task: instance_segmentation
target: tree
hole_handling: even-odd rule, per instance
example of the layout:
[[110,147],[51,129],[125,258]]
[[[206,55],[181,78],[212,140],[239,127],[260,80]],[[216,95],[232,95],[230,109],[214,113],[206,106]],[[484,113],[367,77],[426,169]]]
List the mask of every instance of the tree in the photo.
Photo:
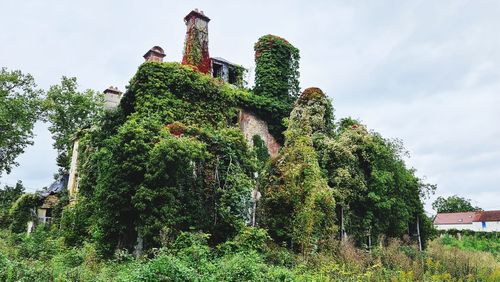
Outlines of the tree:
[[432,204],[432,208],[439,213],[443,213],[464,212],[482,210],[478,207],[474,207],[471,203],[471,200],[455,195],[446,198],[439,196]]
[[314,144],[319,156],[319,162],[327,177],[329,186],[333,188],[337,207],[337,217],[344,232],[354,238],[358,244],[370,243],[370,239],[375,239],[382,235],[390,237],[400,237],[404,235],[415,234],[417,218],[419,220],[423,239],[427,238],[430,233],[423,208],[422,199],[434,190],[435,186],[427,184],[415,176],[415,170],[406,167],[403,158],[406,153],[401,141],[384,139],[381,135],[369,130],[358,121],[348,118],[340,121],[334,135],[316,135]]
[[47,118],[50,122],[49,131],[52,133],[54,141],[53,147],[58,151],[57,163],[60,168],[62,173],[66,173],[69,168],[70,160],[70,154],[72,149],[73,139],[76,132],[83,127],[90,126],[103,112],[103,98],[101,94],[95,91],[88,89],[83,92],[77,90],[78,86],[76,77],[70,78],[63,76],[60,85],[54,85],[49,88],[45,102],[44,107],[47,113]]
[[0,189],[0,227],[6,227],[8,220],[8,212],[11,206],[24,192],[24,187],[21,181],[18,181],[15,186],[5,185],[3,189]]
[[42,90],[37,89],[33,77],[29,74],[23,74],[20,70],[9,71],[5,68],[1,68],[0,73],[0,177],[3,172],[10,173],[12,166],[18,165],[15,161],[18,155],[22,154],[27,146],[33,144],[32,140],[34,123],[39,119],[41,100],[43,94]]

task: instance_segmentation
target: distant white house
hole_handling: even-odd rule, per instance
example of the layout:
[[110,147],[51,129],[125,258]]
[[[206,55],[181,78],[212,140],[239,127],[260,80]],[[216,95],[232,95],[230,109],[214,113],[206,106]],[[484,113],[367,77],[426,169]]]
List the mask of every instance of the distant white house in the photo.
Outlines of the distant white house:
[[450,229],[463,230],[479,231],[488,232],[500,232],[500,209],[495,211],[483,211],[469,212],[447,213],[438,213],[434,220],[434,225],[436,229],[441,230],[452,230]]

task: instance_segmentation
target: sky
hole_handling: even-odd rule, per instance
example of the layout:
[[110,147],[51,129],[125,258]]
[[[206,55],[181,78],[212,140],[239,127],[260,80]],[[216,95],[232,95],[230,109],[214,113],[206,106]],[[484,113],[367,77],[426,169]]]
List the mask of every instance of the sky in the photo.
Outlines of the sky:
[[[180,61],[186,28],[182,18],[195,7],[211,18],[209,25],[210,54],[243,65],[252,72],[255,67],[253,45],[261,35],[274,34],[285,38],[300,50],[300,80],[302,89],[313,86],[319,87],[332,99],[337,120],[349,116],[359,119],[371,129],[388,138],[400,138],[410,154],[406,165],[416,168],[418,176],[438,187],[435,194],[426,200],[426,211],[432,212],[430,204],[437,196],[458,195],[472,200],[473,204],[487,210],[500,209],[500,85],[500,1],[470,1],[289,1],[123,1],[87,0],[83,1],[29,0],[18,1],[0,0],[0,66],[33,74],[40,88],[47,90],[49,86],[59,83],[63,75],[77,77],[82,90],[89,88],[102,91],[112,84],[123,90],[142,62],[144,53],[156,44],[166,51],[166,61]],[[0,179],[1,185],[14,183],[20,179],[30,191],[50,185],[57,170],[51,137],[46,124],[36,123],[34,143],[18,158],[19,166]]]

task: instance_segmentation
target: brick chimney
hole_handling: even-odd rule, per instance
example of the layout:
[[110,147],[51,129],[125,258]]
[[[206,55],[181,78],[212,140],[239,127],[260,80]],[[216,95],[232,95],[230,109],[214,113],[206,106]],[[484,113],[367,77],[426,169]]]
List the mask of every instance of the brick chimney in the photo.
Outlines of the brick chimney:
[[120,101],[122,96],[122,92],[120,91],[119,91],[117,87],[110,86],[105,90],[104,91],[104,108],[110,110],[108,109],[113,109],[117,107]]
[[207,74],[211,72],[211,62],[208,49],[208,23],[210,20],[203,12],[196,9],[186,15],[184,19],[187,29],[183,55],[182,64],[189,65],[196,67],[198,71]]
[[158,46],[154,46],[143,56],[146,61],[154,61],[163,62],[163,58],[166,56],[163,49],[162,48]]

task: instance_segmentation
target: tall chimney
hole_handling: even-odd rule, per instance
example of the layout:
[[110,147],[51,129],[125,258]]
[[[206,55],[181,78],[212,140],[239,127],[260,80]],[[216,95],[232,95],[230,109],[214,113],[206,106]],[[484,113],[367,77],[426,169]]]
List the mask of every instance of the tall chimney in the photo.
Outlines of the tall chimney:
[[182,63],[182,64],[194,66],[201,72],[207,74],[211,72],[211,62],[208,47],[208,22],[211,20],[201,12],[196,9],[185,16],[184,20],[187,27]]

